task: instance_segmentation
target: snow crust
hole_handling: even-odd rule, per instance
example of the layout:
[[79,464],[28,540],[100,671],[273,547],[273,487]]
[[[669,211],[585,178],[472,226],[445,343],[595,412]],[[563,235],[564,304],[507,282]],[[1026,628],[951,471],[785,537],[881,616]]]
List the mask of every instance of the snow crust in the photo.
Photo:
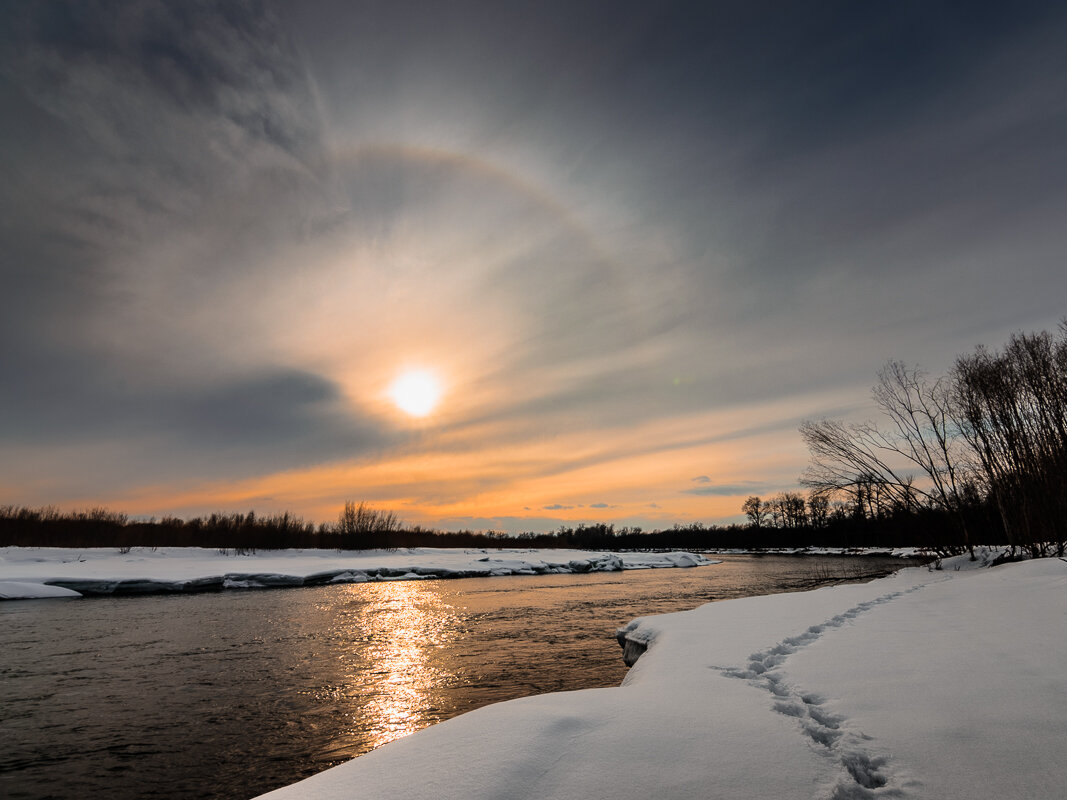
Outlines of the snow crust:
[[134,594],[264,588],[390,580],[604,572],[632,569],[689,567],[720,563],[692,553],[617,553],[570,550],[502,549],[498,550],[415,548],[389,551],[284,550],[237,556],[200,548],[135,548],[124,554],[115,548],[68,549],[0,547],[0,600],[76,596],[80,594]]
[[908,798],[1061,800],[1067,783],[1067,762],[1062,752],[1067,736],[1067,564],[1056,558],[977,569],[965,560],[946,561],[942,571],[914,567],[870,583],[712,603],[686,612],[637,619],[619,633],[646,648],[620,687],[530,697],[489,706],[436,725],[264,797],[279,800],[409,796],[448,798],[610,799],[631,798],[831,799]]
[[0,581],[0,599],[8,600],[19,599],[37,599],[67,597],[81,597],[81,593],[58,586],[46,585],[38,583],[29,583],[13,581]]

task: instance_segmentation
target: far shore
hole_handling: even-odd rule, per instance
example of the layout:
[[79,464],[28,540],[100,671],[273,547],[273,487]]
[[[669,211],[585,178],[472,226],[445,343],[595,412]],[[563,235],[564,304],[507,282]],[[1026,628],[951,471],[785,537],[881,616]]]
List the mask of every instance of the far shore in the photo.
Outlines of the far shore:
[[[358,551],[320,550],[248,550],[191,548],[43,548],[0,547],[0,599],[35,599],[105,595],[134,595],[154,593],[179,593],[386,581],[621,571],[625,570],[698,567],[716,563],[715,553],[693,553],[685,551],[598,551],[508,548],[408,548]],[[915,548],[785,548],[759,551],[723,550],[720,555],[856,556],[871,555],[905,558],[922,557]]]

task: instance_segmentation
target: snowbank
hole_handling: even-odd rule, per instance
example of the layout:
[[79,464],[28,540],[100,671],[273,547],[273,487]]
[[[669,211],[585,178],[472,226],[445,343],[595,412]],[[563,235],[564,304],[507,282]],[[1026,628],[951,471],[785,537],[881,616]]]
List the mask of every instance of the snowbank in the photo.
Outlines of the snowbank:
[[872,556],[893,557],[905,559],[929,559],[929,554],[920,547],[896,547],[888,548],[866,547],[808,547],[777,547],[753,549],[741,548],[723,548],[713,550],[717,554],[770,555],[829,556]]
[[125,554],[114,548],[85,549],[0,547],[0,599],[71,596],[81,594],[133,594],[278,587],[387,580],[603,572],[630,569],[688,567],[719,563],[691,553],[613,553],[570,550],[464,549],[417,548],[392,551],[284,550],[237,556],[202,548],[135,548]]
[[58,586],[46,585],[38,583],[30,583],[11,581],[0,581],[0,600],[57,598],[62,597],[81,597],[81,593]]
[[408,796],[451,798],[668,798],[797,799],[928,798],[971,800],[978,798],[1062,799],[1067,776],[1062,747],[1067,738],[1067,638],[1062,635],[1067,603],[1067,562],[1050,559],[971,570],[966,562],[946,562],[944,572],[915,567],[870,583],[712,603],[688,612],[637,619],[621,632],[623,639],[647,648],[620,687],[531,697],[486,707],[431,727],[306,780],[263,796],[278,800]]

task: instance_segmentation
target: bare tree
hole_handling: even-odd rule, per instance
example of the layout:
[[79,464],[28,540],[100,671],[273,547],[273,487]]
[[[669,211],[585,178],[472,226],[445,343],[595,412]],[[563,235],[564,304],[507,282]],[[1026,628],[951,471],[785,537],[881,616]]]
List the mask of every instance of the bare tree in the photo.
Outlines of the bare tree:
[[889,361],[878,374],[879,380],[873,390],[873,397],[889,419],[895,432],[885,436],[885,446],[921,469],[930,482],[930,489],[922,493],[937,505],[953,513],[973,559],[974,553],[964,513],[964,486],[974,470],[965,441],[960,438],[951,380],[940,378],[931,384],[919,367],[909,367],[898,361]]
[[1048,333],[1013,335],[1002,353],[991,353],[981,346],[972,354],[958,359],[955,372],[956,399],[960,412],[962,432],[978,458],[991,497],[998,508],[1010,545],[1027,547],[1035,556],[1045,554],[1050,543],[1061,556],[1067,544],[1063,521],[1067,516],[1067,336],[1067,321],[1061,323],[1059,339]]
[[782,492],[768,501],[774,526],[780,528],[798,528],[803,527],[807,524],[806,505],[803,495],[793,492]]
[[[885,430],[870,422],[851,424],[833,420],[805,421],[799,429],[813,457],[801,482],[818,494],[845,494],[865,516],[879,517],[898,509],[910,511],[924,504],[951,510],[973,555],[963,510],[962,487],[969,470],[965,448],[959,443],[953,412],[951,384],[941,379],[931,384],[920,369],[890,360],[879,373],[871,395],[890,423]],[[906,469],[917,467],[926,479],[920,486]]]
[[809,522],[813,528],[823,528],[828,525],[830,516],[830,499],[827,494],[814,491],[810,491],[808,497],[807,502]]
[[801,494],[794,492],[785,492],[781,495],[787,527],[798,528],[806,526],[808,521],[807,519],[806,502],[804,498]]
[[742,506],[742,510],[748,517],[752,525],[757,529],[762,528],[769,512],[767,504],[759,496],[751,496],[746,499]]
[[350,549],[361,549],[368,546],[368,537],[373,534],[395,533],[401,530],[402,524],[395,512],[378,510],[362,502],[357,504],[347,500],[343,510],[339,515],[336,531],[342,535],[343,547]]
[[889,460],[896,450],[886,448],[884,434],[871,423],[851,424],[835,420],[826,419],[814,421],[810,420],[801,423],[800,432],[811,453],[811,461],[800,482],[815,492],[846,495],[865,516],[879,516],[897,507],[908,508],[912,506],[915,497],[912,477],[893,467]]

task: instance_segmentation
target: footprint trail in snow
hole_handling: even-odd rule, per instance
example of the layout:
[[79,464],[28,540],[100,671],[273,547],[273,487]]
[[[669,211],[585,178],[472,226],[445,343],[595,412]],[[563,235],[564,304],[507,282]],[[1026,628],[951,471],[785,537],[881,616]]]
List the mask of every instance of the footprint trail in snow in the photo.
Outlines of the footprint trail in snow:
[[914,787],[915,781],[894,780],[887,755],[877,752],[871,737],[850,728],[848,720],[823,708],[826,699],[814,693],[808,693],[789,683],[781,667],[788,657],[820,638],[826,631],[843,626],[863,613],[923,587],[917,586],[906,590],[890,593],[857,605],[821,623],[811,626],[803,633],[783,640],[771,647],[751,655],[745,667],[710,667],[725,676],[745,680],[754,686],[770,693],[774,711],[796,719],[802,733],[839,765],[841,774],[825,796],[826,800],[879,800],[883,798],[905,798],[909,796],[904,784]]

